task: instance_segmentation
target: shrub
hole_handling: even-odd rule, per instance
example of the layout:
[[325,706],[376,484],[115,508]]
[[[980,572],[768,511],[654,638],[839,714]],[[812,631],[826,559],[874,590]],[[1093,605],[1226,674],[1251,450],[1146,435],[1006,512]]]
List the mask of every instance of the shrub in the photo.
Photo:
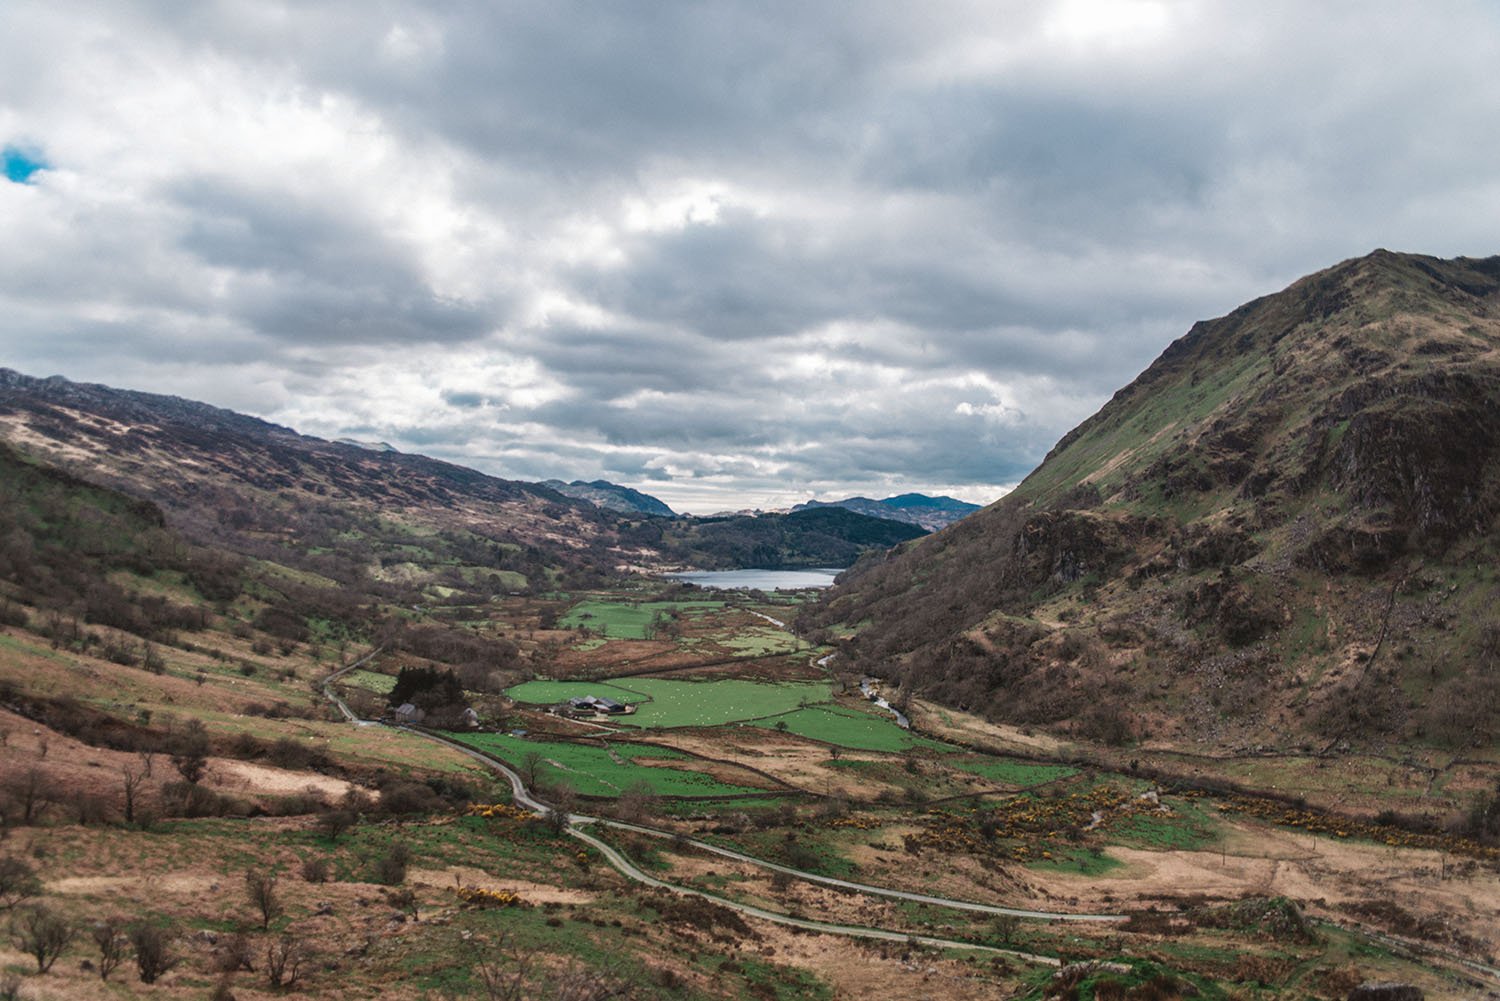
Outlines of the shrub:
[[30,864],[21,859],[7,856],[0,858],[0,909],[10,911],[23,901],[40,894],[41,884]]
[[301,873],[304,880],[310,883],[324,883],[330,878],[330,868],[328,862],[320,857],[313,857],[303,860],[301,868]]
[[410,858],[410,850],[404,843],[398,842],[391,846],[389,852],[376,862],[376,878],[378,882],[388,885],[395,885],[404,881]]
[[277,877],[263,870],[251,869],[245,873],[245,883],[246,891],[252,905],[262,915],[262,929],[268,929],[270,922],[282,913],[282,908],[277,891]]
[[290,935],[284,935],[268,945],[266,953],[266,964],[265,969],[269,985],[274,988],[291,987],[296,983],[303,968],[311,958],[308,950],[302,942]]
[[98,970],[101,980],[107,981],[110,975],[123,961],[128,940],[123,931],[120,919],[114,917],[95,923],[91,929],[91,935],[99,951]]
[[59,956],[73,938],[76,930],[70,922],[40,904],[26,909],[13,919],[12,927],[18,949],[36,959],[39,974],[48,972]]
[[170,954],[169,937],[162,928],[150,922],[142,921],[131,926],[127,934],[135,956],[141,982],[151,984],[179,963],[180,959]]

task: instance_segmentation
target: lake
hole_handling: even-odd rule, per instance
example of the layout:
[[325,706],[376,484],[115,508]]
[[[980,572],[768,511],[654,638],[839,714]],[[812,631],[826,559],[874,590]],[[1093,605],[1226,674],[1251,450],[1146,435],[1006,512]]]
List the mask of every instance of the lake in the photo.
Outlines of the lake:
[[664,575],[669,579],[689,582],[704,588],[772,590],[831,587],[835,576],[843,569],[825,568],[800,570],[780,570],[748,569],[692,572]]

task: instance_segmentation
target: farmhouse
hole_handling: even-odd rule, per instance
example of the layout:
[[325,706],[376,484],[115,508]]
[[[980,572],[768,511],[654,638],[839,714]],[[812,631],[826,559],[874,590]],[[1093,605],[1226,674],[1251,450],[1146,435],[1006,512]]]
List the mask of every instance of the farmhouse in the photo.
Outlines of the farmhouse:
[[565,711],[571,715],[590,715],[601,713],[616,715],[625,714],[631,712],[629,706],[608,698],[589,695],[571,698],[567,701]]

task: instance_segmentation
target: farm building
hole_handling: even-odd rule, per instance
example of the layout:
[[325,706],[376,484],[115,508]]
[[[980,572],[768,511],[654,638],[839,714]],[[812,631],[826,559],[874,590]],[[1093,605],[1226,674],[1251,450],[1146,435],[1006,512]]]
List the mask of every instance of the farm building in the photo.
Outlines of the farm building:
[[591,695],[571,698],[566,703],[567,710],[576,714],[592,714],[596,713],[617,714],[624,714],[630,711],[628,706],[607,697],[597,697]]

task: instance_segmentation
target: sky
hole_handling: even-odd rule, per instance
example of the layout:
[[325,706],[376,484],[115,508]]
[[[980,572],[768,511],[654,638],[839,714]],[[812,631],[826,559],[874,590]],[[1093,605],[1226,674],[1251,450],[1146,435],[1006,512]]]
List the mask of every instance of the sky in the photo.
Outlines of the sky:
[[1450,257],[1500,254],[1500,11],[1492,1],[1243,3],[1071,0],[1052,2],[573,2],[569,0],[9,1],[0,42],[0,367],[189,397],[324,436],[380,441],[519,480],[608,478],[695,513],[917,491],[993,502],[1191,325],[1376,247]]

